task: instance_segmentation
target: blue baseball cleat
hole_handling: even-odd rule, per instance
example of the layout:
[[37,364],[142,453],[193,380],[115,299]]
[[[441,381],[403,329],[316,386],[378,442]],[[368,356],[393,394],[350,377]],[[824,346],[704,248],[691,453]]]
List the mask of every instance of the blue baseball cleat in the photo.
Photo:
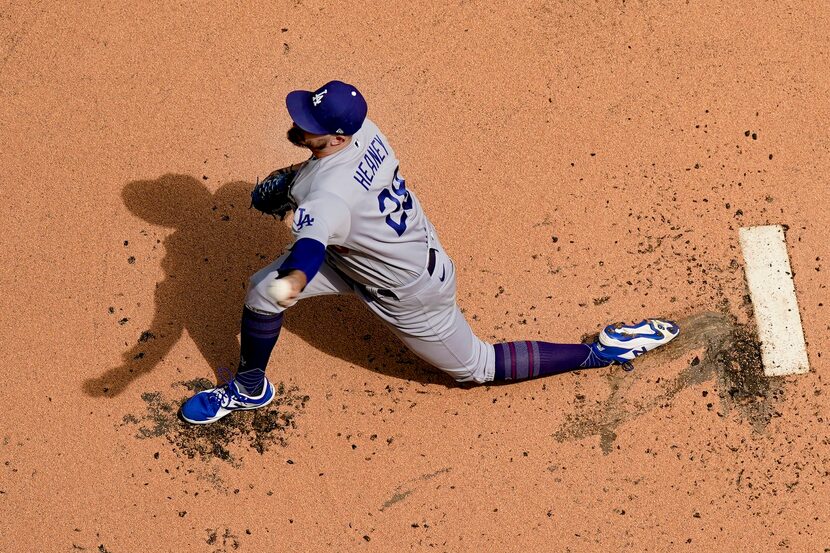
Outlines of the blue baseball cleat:
[[680,330],[675,322],[656,319],[646,319],[637,324],[629,325],[617,324],[607,326],[599,335],[599,340],[590,346],[596,356],[606,361],[622,364],[625,370],[633,370],[632,360],[672,340],[679,334]]
[[195,424],[208,424],[216,421],[234,411],[241,410],[250,410],[266,406],[273,400],[275,395],[274,386],[266,378],[264,381],[263,390],[258,397],[248,396],[239,391],[233,379],[229,380],[223,385],[197,393],[183,404],[180,411],[181,416],[185,421]]

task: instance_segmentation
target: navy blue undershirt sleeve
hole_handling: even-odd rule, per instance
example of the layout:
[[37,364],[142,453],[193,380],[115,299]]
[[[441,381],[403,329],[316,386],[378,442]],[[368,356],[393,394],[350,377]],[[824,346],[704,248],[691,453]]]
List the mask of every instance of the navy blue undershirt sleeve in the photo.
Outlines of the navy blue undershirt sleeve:
[[325,258],[326,245],[312,238],[301,238],[294,243],[288,256],[278,270],[280,275],[283,276],[293,270],[301,270],[306,276],[308,283],[312,280],[319,270]]

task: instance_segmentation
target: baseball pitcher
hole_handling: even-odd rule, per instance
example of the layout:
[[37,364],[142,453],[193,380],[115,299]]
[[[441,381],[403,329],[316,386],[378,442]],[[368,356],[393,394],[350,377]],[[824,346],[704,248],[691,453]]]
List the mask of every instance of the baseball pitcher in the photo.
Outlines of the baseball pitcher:
[[593,344],[558,344],[539,341],[521,341],[491,344],[476,337],[456,303],[456,268],[405,177],[390,141],[367,116],[367,102],[354,86],[334,80],[314,91],[293,91],[287,95],[286,106],[294,125],[287,132],[288,141],[311,152],[308,161],[273,172],[251,192],[254,208],[282,217],[293,211],[292,230],[295,240],[287,252],[251,277],[242,316],[240,362],[236,375],[218,387],[198,393],[183,404],[180,415],[193,424],[209,424],[236,410],[261,408],[272,401],[276,391],[265,375],[268,360],[279,336],[285,310],[304,298],[329,294],[354,294],[416,354],[461,382],[516,381],[578,369],[602,367],[617,363],[630,370],[630,360],[672,340],[680,331],[672,321],[649,319],[633,325],[608,325]]

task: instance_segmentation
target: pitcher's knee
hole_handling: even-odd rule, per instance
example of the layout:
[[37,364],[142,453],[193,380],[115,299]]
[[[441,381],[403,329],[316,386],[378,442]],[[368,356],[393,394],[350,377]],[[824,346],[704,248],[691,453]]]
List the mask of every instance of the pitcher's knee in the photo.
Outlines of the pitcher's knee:
[[456,382],[483,384],[493,380],[494,374],[494,370],[488,370],[486,363],[477,363],[475,364],[469,364],[461,367],[439,366],[440,369],[450,375]]
[[492,379],[492,377],[488,380],[486,372],[482,366],[477,368],[465,368],[449,370],[444,369],[446,372],[450,373],[457,382],[484,384]]
[[286,309],[278,304],[270,296],[267,291],[267,285],[270,281],[269,277],[271,272],[262,270],[249,278],[248,290],[245,299],[245,305],[258,312],[271,313],[275,314],[283,311]]
[[433,364],[448,374],[458,382],[484,384],[494,380],[495,372],[495,357],[494,350],[492,345],[479,339],[472,334],[467,348],[457,344],[453,347],[448,347],[440,358],[433,357]]

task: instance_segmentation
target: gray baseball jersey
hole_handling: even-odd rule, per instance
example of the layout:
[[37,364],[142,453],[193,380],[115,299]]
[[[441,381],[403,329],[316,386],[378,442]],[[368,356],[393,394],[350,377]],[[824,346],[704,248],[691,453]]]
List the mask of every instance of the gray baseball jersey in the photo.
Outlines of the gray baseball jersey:
[[311,238],[330,246],[327,252],[328,261],[356,282],[381,288],[394,288],[410,282],[419,276],[427,255],[426,247],[428,222],[415,195],[407,189],[394,152],[387,139],[373,122],[367,119],[347,147],[333,155],[318,159],[312,158],[298,173],[291,190],[292,199],[298,206],[293,217],[292,230],[296,239]]

